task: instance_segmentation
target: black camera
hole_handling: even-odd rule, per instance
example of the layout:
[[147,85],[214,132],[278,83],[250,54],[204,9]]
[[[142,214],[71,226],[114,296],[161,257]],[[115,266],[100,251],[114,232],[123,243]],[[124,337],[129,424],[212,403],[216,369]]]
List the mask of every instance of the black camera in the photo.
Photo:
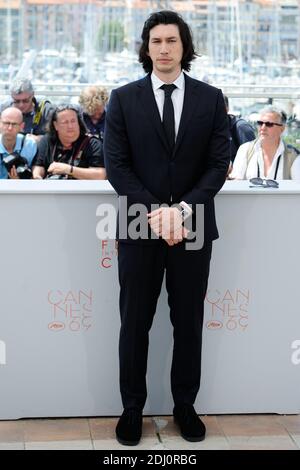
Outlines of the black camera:
[[51,173],[47,175],[46,178],[47,179],[55,180],[66,179],[68,178],[68,176],[63,174],[51,174]]
[[10,154],[3,158],[3,162],[9,174],[13,166],[15,166],[17,174],[20,179],[31,179],[32,177],[32,172],[28,165],[28,163],[27,159],[16,152],[14,152]]

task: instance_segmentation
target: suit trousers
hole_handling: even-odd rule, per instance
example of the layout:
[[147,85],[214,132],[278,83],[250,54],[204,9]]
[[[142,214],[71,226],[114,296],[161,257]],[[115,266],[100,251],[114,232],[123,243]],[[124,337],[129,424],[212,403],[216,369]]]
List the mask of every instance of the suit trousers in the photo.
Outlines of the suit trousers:
[[201,365],[202,332],[204,309],[204,302],[207,286],[212,246],[212,242],[207,242],[201,250],[185,250],[185,241],[169,248],[165,241],[159,239],[156,244],[151,245],[119,243],[118,263],[119,269],[121,326],[119,344],[120,378],[120,390],[124,408],[133,408],[143,409],[147,397],[146,380],[149,334],[152,324],[165,272],[166,272],[166,286],[174,339],[171,372],[171,390],[175,404],[194,404],[200,385]]

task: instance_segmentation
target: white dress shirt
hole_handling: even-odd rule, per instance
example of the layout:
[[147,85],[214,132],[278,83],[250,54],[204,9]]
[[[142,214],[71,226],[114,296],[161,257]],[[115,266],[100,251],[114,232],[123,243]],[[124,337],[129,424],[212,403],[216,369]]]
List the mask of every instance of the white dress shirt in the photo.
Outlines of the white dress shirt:
[[[184,74],[182,71],[179,76],[173,83],[177,88],[173,92],[171,96],[172,101],[174,109],[175,127],[175,140],[176,140],[178,132],[181,117],[183,106],[185,86],[185,81]],[[166,83],[162,82],[152,71],[151,77],[152,85],[155,98],[157,104],[161,119],[161,121],[163,116],[164,94],[164,90],[159,88]]]
[[[280,157],[276,179],[281,181],[283,177],[284,142],[281,140],[275,154],[271,165],[267,174],[265,174],[264,162],[261,144],[262,143],[258,140],[255,145],[253,151],[253,155],[248,162],[248,151],[253,144],[253,141],[242,144],[239,148],[233,164],[233,169],[230,176],[235,179],[249,179],[258,176],[258,167],[259,169],[259,176],[262,178],[274,179],[278,160]],[[300,157],[298,156],[295,160],[291,168],[291,179],[300,180]]]
[[[185,79],[184,74],[181,70],[181,72],[177,79],[173,83],[177,88],[173,92],[171,96],[172,101],[174,110],[175,126],[175,141],[177,137],[183,107],[185,87]],[[155,98],[159,112],[161,120],[163,119],[163,108],[165,96],[164,90],[159,88],[166,83],[161,80],[152,72],[151,77],[152,85]],[[188,204],[183,201],[180,202],[181,207],[186,210],[186,215],[182,216],[185,218],[192,214],[192,210]]]

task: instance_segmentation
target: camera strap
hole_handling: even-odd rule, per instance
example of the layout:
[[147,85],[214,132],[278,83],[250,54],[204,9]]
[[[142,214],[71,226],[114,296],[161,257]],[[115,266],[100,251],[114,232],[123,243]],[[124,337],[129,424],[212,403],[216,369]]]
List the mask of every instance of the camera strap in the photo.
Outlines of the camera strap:
[[[83,152],[90,140],[93,136],[91,135],[86,135],[81,142],[77,150],[76,149],[76,143],[73,150],[72,148],[72,153],[68,161],[63,163],[67,163],[71,165],[78,166],[73,164],[75,163],[73,162],[77,161],[79,162],[81,158]],[[61,158],[65,155],[61,152],[56,156],[57,146],[57,142],[54,146],[52,153],[52,157],[51,160],[53,161],[60,162]]]
[[[75,160],[80,161],[82,154],[84,150],[88,144],[92,136],[90,135],[86,135],[84,139],[82,141],[78,149],[77,150],[75,155],[72,155],[71,160],[71,164],[74,165]],[[76,164],[75,166],[77,166]]]
[[22,139],[20,149],[19,148],[18,152],[21,156],[21,154],[26,138],[26,135],[22,134]]
[[45,104],[50,101],[44,100],[41,100],[36,108],[35,113],[33,120],[33,128],[37,127],[39,124],[41,120],[44,108],[45,108]]
[[[280,155],[277,160],[275,171],[274,178],[272,179],[276,180],[278,171],[279,165],[282,155]],[[259,164],[257,161],[257,176],[260,177],[260,171]]]

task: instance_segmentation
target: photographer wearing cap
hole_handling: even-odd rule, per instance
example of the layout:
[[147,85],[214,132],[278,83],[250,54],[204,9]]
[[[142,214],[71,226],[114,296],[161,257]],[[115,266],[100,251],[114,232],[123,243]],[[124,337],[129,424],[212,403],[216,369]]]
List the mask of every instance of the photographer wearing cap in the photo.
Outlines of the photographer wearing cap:
[[29,136],[25,136],[22,132],[24,127],[23,117],[22,113],[18,108],[10,107],[4,110],[1,114],[0,125],[0,179],[12,178],[13,179],[28,179],[32,177],[31,169],[30,168],[37,151],[37,145],[34,139]]
[[50,118],[48,132],[41,140],[38,145],[38,152],[33,171],[33,177],[36,179],[48,178],[49,179],[106,179],[106,173],[104,167],[104,161],[102,145],[101,141],[96,137],[87,134],[87,130],[77,107],[70,105],[61,105],[56,108]]

